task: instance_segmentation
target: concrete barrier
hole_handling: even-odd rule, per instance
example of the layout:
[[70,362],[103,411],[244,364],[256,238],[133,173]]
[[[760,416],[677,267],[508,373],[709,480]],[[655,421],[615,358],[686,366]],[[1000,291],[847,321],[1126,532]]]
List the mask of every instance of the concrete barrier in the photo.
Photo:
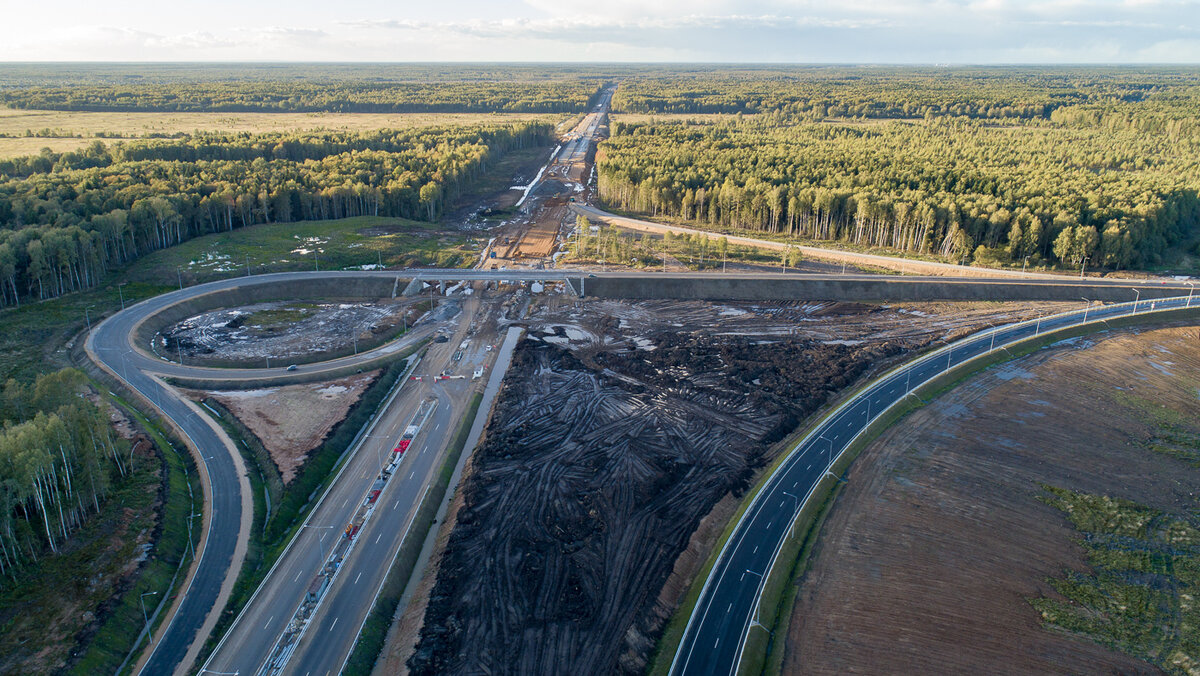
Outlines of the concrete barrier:
[[888,276],[844,278],[834,275],[817,278],[794,278],[704,277],[664,274],[655,278],[607,276],[571,279],[572,289],[587,297],[641,299],[720,300],[807,300],[885,302],[956,301],[1062,301],[1079,302],[1082,298],[1105,302],[1135,301],[1135,287],[1143,300],[1179,295],[1180,289],[1148,282],[1131,281],[1127,284],[1072,282],[1065,280],[1058,283],[1039,280],[1027,282],[947,278],[935,280]]

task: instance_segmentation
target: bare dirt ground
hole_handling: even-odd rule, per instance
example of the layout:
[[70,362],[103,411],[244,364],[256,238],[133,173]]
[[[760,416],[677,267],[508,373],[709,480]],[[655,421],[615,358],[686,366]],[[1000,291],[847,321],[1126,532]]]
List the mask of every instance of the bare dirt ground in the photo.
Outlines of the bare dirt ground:
[[538,297],[528,308],[529,337],[517,350],[488,427],[462,485],[463,501],[441,559],[415,652],[406,662],[412,673],[474,672],[507,673],[632,673],[642,671],[665,620],[708,545],[696,543],[718,529],[700,523],[726,495],[741,493],[786,437],[808,415],[863,374],[912,349],[986,325],[997,314],[1011,319],[1047,309],[993,304],[890,307],[824,303],[745,303],[577,301],[563,296]]
[[215,310],[191,317],[164,329],[154,342],[155,350],[168,358],[193,363],[217,363],[229,361],[272,361],[278,366],[295,357],[331,352],[353,346],[357,342],[367,346],[374,339],[399,328],[405,320],[410,327],[422,313],[412,306],[420,300],[397,299],[366,303],[272,302]]
[[1089,641],[1043,627],[1030,599],[1059,598],[1048,580],[1088,568],[1078,534],[1061,512],[1038,499],[1044,485],[1132,500],[1174,514],[1196,514],[1200,468],[1149,449],[1168,417],[1200,428],[1200,329],[1188,327],[1112,333],[1068,341],[979,375],[899,423],[858,458],[821,531],[809,572],[802,579],[786,642],[784,673],[1155,673],[1158,668]]
[[557,200],[558,204],[549,206],[541,211],[538,218],[521,236],[517,242],[515,252],[510,253],[508,257],[517,259],[530,258],[545,258],[550,256],[558,246],[558,235],[565,210],[562,200]]
[[198,392],[191,393],[197,401],[210,396],[235,415],[261,441],[280,471],[284,484],[289,483],[307,458],[307,454],[318,446],[379,374],[377,370],[332,381],[254,390]]

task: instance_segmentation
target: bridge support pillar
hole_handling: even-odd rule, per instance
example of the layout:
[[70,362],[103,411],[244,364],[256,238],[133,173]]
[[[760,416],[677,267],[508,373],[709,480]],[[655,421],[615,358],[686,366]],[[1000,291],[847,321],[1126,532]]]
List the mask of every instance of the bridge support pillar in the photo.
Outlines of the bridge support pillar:
[[422,289],[422,280],[415,278],[408,283],[403,292],[403,296],[413,296],[419,294]]

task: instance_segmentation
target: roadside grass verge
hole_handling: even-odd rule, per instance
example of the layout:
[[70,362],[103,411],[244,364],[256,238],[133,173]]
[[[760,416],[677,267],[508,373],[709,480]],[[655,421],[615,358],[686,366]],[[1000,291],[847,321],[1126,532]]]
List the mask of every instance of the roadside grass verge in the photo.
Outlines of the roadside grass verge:
[[[166,618],[166,612],[156,612],[156,608],[169,609],[179,591],[194,557],[194,538],[189,529],[189,517],[199,506],[203,493],[190,455],[179,450],[180,446],[172,443],[161,428],[124,400],[112,394],[105,394],[106,398],[133,418],[151,439],[159,451],[163,472],[160,492],[163,502],[151,553],[135,580],[121,596],[113,600],[97,633],[74,664],[66,672],[75,674],[126,673],[136,660],[136,654],[148,646],[140,634],[143,627],[142,600],[146,602],[146,611],[151,617],[151,630],[157,628]],[[130,480],[108,499],[112,509],[123,511],[138,501],[146,487],[142,481]],[[97,521],[94,525],[103,529],[104,521]]]
[[181,280],[185,286],[226,278],[271,272],[373,268],[381,264],[391,268],[417,266],[459,267],[473,262],[483,244],[461,233],[444,231],[439,224],[387,217],[361,216],[341,219],[258,224],[227,232],[208,234],[144,256],[127,274],[131,281],[177,286]]
[[0,310],[0,354],[5,355],[0,361],[0,382],[12,378],[32,382],[37,374],[73,365],[67,346],[74,340],[81,341],[89,319],[93,328],[104,317],[120,310],[120,300],[123,293],[126,305],[171,290],[170,287],[143,283],[127,284],[118,289],[118,278],[99,288],[74,293],[52,300],[24,304],[20,307]]
[[435,525],[435,517],[448,491],[454,470],[463,451],[473,423],[478,413],[483,397],[483,393],[476,393],[472,398],[466,413],[449,447],[448,452],[429,491],[423,498],[411,526],[398,551],[382,587],[368,616],[342,673],[348,675],[363,676],[370,674],[385,644],[387,634],[406,587],[417,580],[412,579],[424,542]]
[[[957,365],[912,391],[915,395],[896,405],[869,425],[839,457],[832,468],[836,475],[847,470],[859,453],[891,426],[912,412],[971,377],[993,366],[1034,352],[1046,346],[1075,337],[1122,327],[1161,324],[1200,316],[1200,307],[1118,317],[1083,326],[1075,326],[1046,332],[1036,337],[1026,339],[1010,348],[1004,348]],[[667,674],[704,584],[740,519],[788,455],[782,452],[763,472],[759,480],[745,495],[714,545],[709,557],[689,586],[682,601],[669,620],[651,660],[648,673],[654,675]],[[803,548],[790,560],[784,559],[784,550],[768,575],[763,591],[772,590],[771,597],[764,593],[759,607],[783,608],[788,589],[795,588],[807,565],[805,560],[812,548]],[[782,443],[789,450],[802,438],[836,411],[838,405],[855,397],[877,380],[888,375],[886,371],[872,378],[812,417],[803,427]],[[743,664],[760,664],[759,672],[738,671],[742,673],[760,673],[775,661],[768,661],[769,639],[748,640],[743,656]],[[818,517],[815,513],[802,510],[793,526],[793,532],[807,535]],[[835,482],[823,481],[811,495],[810,502],[825,502]],[[786,641],[786,626],[764,624],[767,633]],[[779,613],[781,622],[790,622],[790,612],[786,615]],[[790,594],[788,606],[794,603],[794,594]],[[920,357],[916,354],[901,365]]]

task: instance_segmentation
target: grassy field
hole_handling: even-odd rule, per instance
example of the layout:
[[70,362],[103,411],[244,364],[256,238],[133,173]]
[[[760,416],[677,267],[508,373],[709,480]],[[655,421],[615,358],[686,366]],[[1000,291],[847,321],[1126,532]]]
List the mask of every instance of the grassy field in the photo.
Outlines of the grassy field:
[[45,146],[57,152],[79,149],[98,139],[106,143],[130,139],[167,137],[198,132],[248,132],[255,133],[321,129],[330,130],[363,131],[386,128],[397,129],[445,125],[464,126],[493,122],[525,121],[539,119],[557,123],[563,116],[509,113],[420,113],[398,114],[312,113],[190,113],[49,111],[0,108],[0,158],[36,154]]
[[1196,673],[1200,666],[1193,656],[1200,654],[1200,606],[1194,600],[1200,589],[1200,530],[1184,520],[1134,502],[1043,485],[1042,500],[1062,511],[1083,537],[1081,541],[1091,568],[1088,572],[1071,571],[1051,583],[1064,599],[1044,597],[1031,600],[1046,624],[1076,634],[1163,667],[1169,673]]
[[172,287],[145,283],[127,284],[119,287],[120,279],[113,279],[102,287],[88,291],[70,294],[59,298],[0,311],[0,354],[5,355],[0,361],[0,381],[12,378],[30,382],[38,374],[72,365],[69,347],[74,345],[73,339],[85,329],[89,318],[93,326],[104,316],[119,311],[122,295],[127,303],[169,291]]
[[265,224],[195,238],[177,246],[152,253],[133,266],[126,276],[129,281],[160,284],[178,284],[178,274],[186,285],[241,275],[280,271],[370,269],[381,264],[388,267],[431,265],[457,267],[472,263],[485,241],[443,231],[437,224],[393,218],[363,216],[336,220]]

